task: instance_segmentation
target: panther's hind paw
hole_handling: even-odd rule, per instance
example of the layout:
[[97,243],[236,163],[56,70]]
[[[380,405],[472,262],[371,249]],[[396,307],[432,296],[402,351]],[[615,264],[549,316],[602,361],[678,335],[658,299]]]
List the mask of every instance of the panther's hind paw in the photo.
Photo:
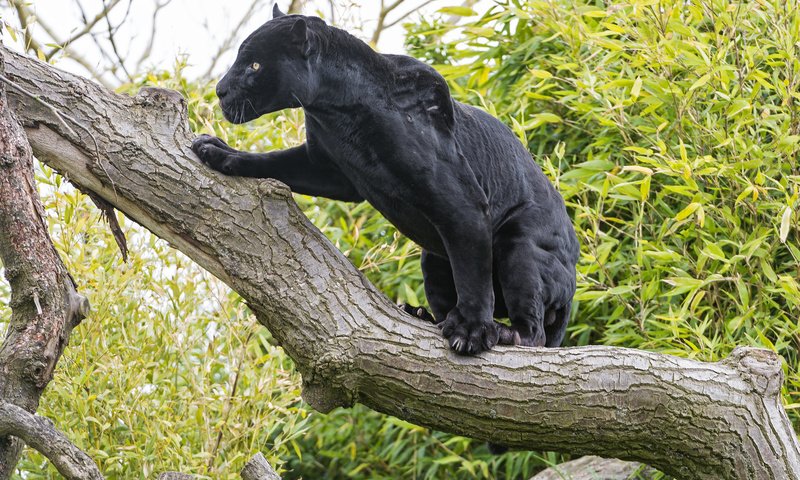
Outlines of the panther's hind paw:
[[521,338],[518,332],[512,328],[505,325],[501,323],[497,323],[498,335],[498,345],[519,345],[522,343]]
[[397,306],[405,312],[415,317],[431,323],[436,323],[435,318],[423,307],[414,307],[407,303],[402,303]]

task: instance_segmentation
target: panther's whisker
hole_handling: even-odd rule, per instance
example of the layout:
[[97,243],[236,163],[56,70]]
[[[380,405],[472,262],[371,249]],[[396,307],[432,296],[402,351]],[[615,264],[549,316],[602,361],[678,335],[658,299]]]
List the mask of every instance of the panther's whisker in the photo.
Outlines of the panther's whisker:
[[246,101],[250,106],[250,107],[253,111],[253,112],[257,114],[257,111],[252,103],[249,99],[246,99]]
[[301,107],[305,109],[305,107],[300,99],[292,92],[293,93],[291,93],[295,100],[299,103]]

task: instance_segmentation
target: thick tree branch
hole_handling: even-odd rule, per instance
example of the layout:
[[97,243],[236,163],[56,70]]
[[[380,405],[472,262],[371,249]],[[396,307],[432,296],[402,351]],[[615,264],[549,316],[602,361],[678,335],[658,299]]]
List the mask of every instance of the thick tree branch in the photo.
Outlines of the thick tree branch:
[[273,181],[224,177],[202,166],[188,148],[193,137],[187,126],[184,100],[176,92],[145,88],[135,97],[122,96],[31,59],[5,51],[8,78],[56,108],[70,111],[69,129],[50,110],[28,96],[9,91],[15,110],[24,120],[36,156],[171,243],[240,293],[258,317],[294,360],[303,377],[305,399],[321,412],[357,402],[415,423],[518,448],[552,450],[640,461],[683,478],[800,478],[800,454],[796,437],[779,399],[782,382],[780,359],[770,351],[748,348],[737,349],[723,362],[707,363],[631,349],[596,347],[561,349],[499,348],[471,359],[451,354],[438,330],[400,312],[363,277],[301,213],[285,186]]
[[[257,453],[244,467],[240,473],[242,480],[281,480],[281,478],[274,470],[261,453]],[[176,472],[166,472],[159,475],[158,480],[192,480],[195,478],[193,475]]]
[[[4,86],[0,84],[0,257],[5,267],[5,275],[11,286],[11,315],[6,336],[0,348],[0,401],[15,405],[29,412],[35,412],[42,392],[51,379],[57,362],[61,355],[73,328],[88,312],[88,302],[76,292],[75,285],[50,240],[33,173],[33,156],[22,126],[8,105]],[[0,479],[7,479],[12,475],[23,444],[17,439],[7,435],[8,431],[0,429]],[[0,58],[0,78],[3,72],[3,62]]]
[[529,480],[626,480],[630,479],[647,480],[654,478],[655,472],[639,463],[622,461],[615,459],[609,459],[593,456],[585,456],[575,460],[569,461],[547,469],[534,476]]
[[0,402],[0,436],[12,435],[21,439],[28,445],[41,453],[50,461],[67,480],[100,480],[104,478],[93,460],[69,441],[64,434],[58,431],[49,419],[34,415],[19,407],[6,403]]
[[280,476],[277,474],[261,453],[258,453],[247,463],[241,472],[241,476],[243,480],[281,480]]

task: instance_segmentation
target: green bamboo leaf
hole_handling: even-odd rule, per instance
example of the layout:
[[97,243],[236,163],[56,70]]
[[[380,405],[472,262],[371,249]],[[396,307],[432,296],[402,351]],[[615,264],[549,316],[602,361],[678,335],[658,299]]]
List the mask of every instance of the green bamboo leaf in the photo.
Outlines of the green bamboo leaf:
[[708,83],[711,78],[711,72],[710,72],[703,75],[696,81],[690,86],[689,91],[690,92],[695,90],[703,86]]
[[552,78],[552,74],[549,72],[544,70],[532,69],[528,69],[529,73],[536,78],[544,79],[548,79]]
[[438,10],[439,14],[440,13],[464,17],[474,16],[478,14],[471,8],[463,6],[449,6],[447,7],[443,7]]
[[785,243],[789,233],[790,229],[790,223],[792,216],[792,208],[788,206],[785,208],[781,218],[779,232],[779,238],[782,243]]
[[630,94],[632,99],[635,100],[638,98],[641,90],[642,84],[642,79],[641,77],[637,77],[632,86]]
[[682,210],[674,217],[676,221],[681,221],[685,219],[694,213],[702,205],[697,202],[692,202],[686,207]]

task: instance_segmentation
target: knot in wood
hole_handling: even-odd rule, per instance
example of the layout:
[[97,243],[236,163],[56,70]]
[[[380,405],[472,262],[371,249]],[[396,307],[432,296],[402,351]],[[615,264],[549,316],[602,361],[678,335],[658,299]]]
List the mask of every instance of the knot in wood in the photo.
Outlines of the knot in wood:
[[48,384],[50,378],[48,365],[46,359],[30,359],[25,367],[25,373],[30,382],[38,388],[42,388]]
[[352,369],[351,358],[346,352],[333,348],[321,353],[302,374],[303,380],[302,397],[307,403],[320,412],[325,413],[339,407],[351,407],[354,403],[355,394],[348,386],[348,372]]
[[21,268],[17,265],[5,265],[5,276],[9,283],[15,280],[22,272]]
[[79,294],[74,288],[69,290],[69,307],[72,320],[72,327],[77,326],[81,321],[87,317],[91,310],[91,306],[89,300],[84,296]]
[[184,97],[177,91],[169,89],[154,87],[142,87],[133,99],[139,105],[146,107],[152,107],[160,109],[171,109],[187,116],[187,105]]
[[736,347],[724,362],[736,369],[748,383],[752,385],[754,391],[763,396],[779,396],[783,380],[783,374],[781,366],[781,357],[771,350],[752,347]]
[[268,196],[277,197],[292,198],[291,191],[287,185],[275,179],[263,179],[258,184],[257,191],[260,196]]

